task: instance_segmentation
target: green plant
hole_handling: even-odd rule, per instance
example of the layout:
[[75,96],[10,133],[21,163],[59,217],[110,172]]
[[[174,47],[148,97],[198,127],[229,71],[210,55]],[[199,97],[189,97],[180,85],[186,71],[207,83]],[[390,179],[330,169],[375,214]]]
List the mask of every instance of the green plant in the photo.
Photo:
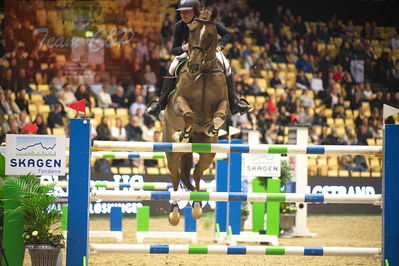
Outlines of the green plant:
[[249,215],[248,205],[247,202],[243,202],[241,208],[241,217],[242,219],[246,219]]
[[25,245],[39,244],[44,245],[50,245],[56,247],[64,247],[64,235],[55,233],[59,231],[59,227],[57,227],[61,217],[61,212],[53,207],[56,202],[56,197],[49,194],[54,188],[54,184],[44,185],[40,185],[40,179],[30,175],[13,178],[9,178],[4,182],[4,186],[15,191],[17,196],[16,199],[21,205],[15,209],[9,211],[13,213],[21,213],[24,217],[24,232],[22,236],[24,239]]

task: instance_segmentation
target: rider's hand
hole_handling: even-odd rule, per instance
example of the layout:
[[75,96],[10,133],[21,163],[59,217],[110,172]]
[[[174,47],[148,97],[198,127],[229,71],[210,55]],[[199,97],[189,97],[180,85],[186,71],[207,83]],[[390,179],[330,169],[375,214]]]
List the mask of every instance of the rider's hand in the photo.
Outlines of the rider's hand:
[[223,50],[223,47],[219,46],[217,46],[216,51],[217,52],[219,52]]
[[182,47],[182,48],[184,51],[188,51],[189,49],[189,47],[188,42],[186,45],[185,43]]

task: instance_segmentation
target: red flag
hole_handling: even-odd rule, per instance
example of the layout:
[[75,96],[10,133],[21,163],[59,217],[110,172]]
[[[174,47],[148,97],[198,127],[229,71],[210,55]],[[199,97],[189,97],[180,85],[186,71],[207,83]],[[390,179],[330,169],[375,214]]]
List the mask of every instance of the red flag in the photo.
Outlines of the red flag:
[[83,113],[86,114],[86,99],[83,99],[76,102],[72,103],[68,106],[68,107]]
[[34,122],[33,124],[29,124],[23,127],[22,130],[25,131],[29,132],[30,133],[37,133],[37,131],[38,129],[36,124]]

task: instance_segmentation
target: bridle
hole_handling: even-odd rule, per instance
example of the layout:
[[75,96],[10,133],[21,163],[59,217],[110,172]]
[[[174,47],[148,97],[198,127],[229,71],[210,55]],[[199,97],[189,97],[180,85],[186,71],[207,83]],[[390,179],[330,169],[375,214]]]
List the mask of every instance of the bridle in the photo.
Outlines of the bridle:
[[[216,56],[212,59],[208,61],[205,61],[205,57],[206,59],[210,51],[208,51],[210,47],[213,43],[215,41],[211,41],[206,48],[204,48],[199,45],[193,45],[189,47],[189,54],[190,54],[192,50],[196,49],[200,50],[203,54],[204,55],[201,63],[200,64],[199,73],[195,78],[193,82],[197,81],[202,74],[205,73],[204,68],[208,65],[212,63],[217,59]],[[198,18],[194,18],[194,22],[195,21],[205,24],[211,24],[215,25],[215,23],[209,20],[202,19]],[[218,69],[208,70],[207,72],[211,73],[219,71]],[[190,66],[190,62],[188,62],[188,66]]]

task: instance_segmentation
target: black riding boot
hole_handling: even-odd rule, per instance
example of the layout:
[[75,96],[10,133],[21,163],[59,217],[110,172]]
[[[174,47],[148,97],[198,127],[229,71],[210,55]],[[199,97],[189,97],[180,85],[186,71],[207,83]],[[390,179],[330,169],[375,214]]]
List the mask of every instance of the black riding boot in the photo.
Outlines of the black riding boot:
[[228,95],[230,110],[233,115],[239,113],[242,115],[249,111],[252,108],[250,104],[244,99],[238,99],[236,92],[233,78],[232,74],[226,77],[226,81],[228,89]]
[[147,113],[154,116],[158,116],[161,111],[165,109],[167,104],[168,96],[172,91],[175,87],[176,78],[175,77],[171,77],[167,76],[169,77],[165,77],[163,83],[161,93],[159,100],[160,101],[154,101],[150,103],[147,109]]

